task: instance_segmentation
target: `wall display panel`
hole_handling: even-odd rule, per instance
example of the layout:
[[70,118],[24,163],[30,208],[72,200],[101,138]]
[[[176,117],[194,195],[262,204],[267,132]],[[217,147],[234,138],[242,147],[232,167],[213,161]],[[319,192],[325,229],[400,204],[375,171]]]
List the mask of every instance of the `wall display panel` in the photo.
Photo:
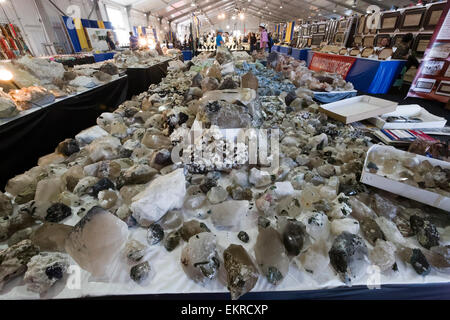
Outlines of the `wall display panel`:
[[322,35],[314,35],[313,34],[312,39],[311,45],[318,46],[321,44],[324,38],[324,36]]
[[[375,37],[375,46],[378,47],[383,47],[387,46],[387,47],[391,46],[392,39],[390,35],[388,34],[380,34]],[[383,39],[387,39],[387,44],[385,45],[383,45]]]
[[427,34],[421,34],[417,35],[413,45],[412,49],[415,54],[420,57],[423,56],[424,53],[427,48],[432,36],[433,35]]
[[[398,47],[399,45],[402,41],[404,35],[403,34],[399,34],[394,36],[391,42],[393,48],[394,47]],[[411,46],[414,41],[414,37],[413,40],[410,42],[409,47],[411,47]]]
[[380,32],[393,32],[397,29],[401,16],[399,12],[387,12],[382,15],[381,19],[381,23]]
[[361,36],[355,36],[354,39],[353,45],[356,46],[361,46],[363,42],[363,37]]
[[360,53],[360,49],[356,48],[355,48],[351,50],[349,54],[351,55],[349,56],[358,56]]
[[392,48],[384,48],[378,52],[378,59],[383,60],[385,60],[392,56],[393,52]]
[[316,24],[314,25],[312,25],[311,28],[311,35],[317,34],[318,32],[318,25]]
[[449,96],[450,96],[450,81],[442,81],[438,86],[437,91],[436,89],[436,94],[440,95]]
[[372,47],[374,46],[374,42],[375,38],[374,36],[365,36],[363,39],[363,46],[366,47]]
[[348,24],[350,20],[348,19],[342,19],[344,20],[340,20],[338,26],[338,31],[343,32],[345,32],[347,30]]
[[361,34],[360,35],[364,33],[365,24],[366,20],[366,16],[363,16],[359,17],[359,18],[357,30],[357,34]]
[[374,51],[374,49],[372,48],[365,48],[361,53],[361,57],[363,57],[367,58],[372,55],[373,55]]
[[345,34],[343,32],[339,32],[335,34],[333,38],[333,44],[338,45],[343,45],[345,38]]
[[318,27],[318,33],[325,33],[326,31],[326,24],[319,24]]
[[418,9],[405,10],[403,14],[402,13],[402,17],[399,28],[402,31],[417,31],[421,28],[426,10],[426,8],[416,8]]
[[423,24],[423,28],[426,30],[434,30],[445,8],[446,4],[447,3],[438,3],[431,5],[426,12]]

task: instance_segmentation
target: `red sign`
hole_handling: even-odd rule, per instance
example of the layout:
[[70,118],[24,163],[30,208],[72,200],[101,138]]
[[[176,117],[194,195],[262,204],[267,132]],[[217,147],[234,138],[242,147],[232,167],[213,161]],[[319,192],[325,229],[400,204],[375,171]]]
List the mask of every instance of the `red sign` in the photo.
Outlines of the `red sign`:
[[408,94],[409,97],[417,97],[435,100],[446,103],[450,100],[450,10],[450,2],[447,2],[446,7],[442,14],[431,39],[425,52],[424,57]]
[[316,71],[324,71],[341,75],[345,79],[348,73],[356,60],[356,58],[352,57],[330,54],[315,52],[313,56],[310,64],[309,69]]

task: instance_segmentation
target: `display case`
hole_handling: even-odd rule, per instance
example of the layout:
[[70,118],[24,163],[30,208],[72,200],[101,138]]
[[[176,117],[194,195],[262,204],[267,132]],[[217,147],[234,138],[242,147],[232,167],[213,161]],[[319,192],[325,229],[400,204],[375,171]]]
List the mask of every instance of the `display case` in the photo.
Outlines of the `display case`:
[[312,39],[311,45],[314,46],[320,46],[324,39],[324,35],[314,35],[313,34]]
[[[375,41],[374,43],[376,47],[390,47],[391,45],[392,40],[390,35],[388,34],[380,34],[375,37]],[[387,44],[385,45],[382,44],[383,40],[383,39],[387,39]]]
[[402,15],[401,22],[400,20],[399,30],[404,31],[419,31],[422,25],[426,11],[426,8],[417,8],[415,9],[405,10]]
[[361,52],[359,48],[354,48],[350,50],[349,55],[352,56],[358,56]]
[[371,34],[376,34],[377,30],[376,28],[370,29],[369,28],[367,24],[367,22],[369,15],[367,15],[365,19],[366,22],[364,24],[364,29],[363,33],[364,35]]
[[446,4],[445,2],[441,3],[437,3],[430,6],[427,11],[424,18],[423,25],[424,30],[434,30],[445,8]]
[[413,44],[412,50],[415,55],[419,57],[422,57],[426,50],[431,39],[432,35],[430,34],[418,34]]
[[387,12],[382,15],[381,19],[381,23],[379,31],[382,32],[393,32],[397,29],[401,16],[400,12],[395,11],[397,12]]
[[365,34],[364,33],[365,24],[366,20],[366,16],[360,16],[358,20],[357,31],[356,33],[359,35]]
[[346,55],[348,53],[348,49],[346,48],[341,48],[339,51],[339,55]]
[[317,24],[313,24],[312,26],[311,24],[311,35],[314,35],[318,33],[318,26]]
[[365,36],[363,39],[363,47],[373,47],[374,45],[374,43],[375,37],[370,35],[369,36]]
[[325,33],[326,31],[327,24],[325,23],[320,23],[322,24],[318,24],[318,33]]
[[382,48],[378,53],[378,59],[383,60],[385,60],[391,57],[392,57],[393,52],[392,48]]
[[334,45],[343,46],[344,44],[345,37],[345,33],[341,32],[339,32],[334,35],[332,42]]
[[359,47],[362,46],[363,42],[363,37],[361,36],[355,36],[353,42],[353,46]]
[[343,19],[338,22],[338,26],[337,31],[340,32],[346,32],[350,21],[352,20],[349,19]]
[[374,51],[374,49],[370,47],[366,48],[364,48],[361,53],[361,57],[367,58],[372,55],[373,55]]

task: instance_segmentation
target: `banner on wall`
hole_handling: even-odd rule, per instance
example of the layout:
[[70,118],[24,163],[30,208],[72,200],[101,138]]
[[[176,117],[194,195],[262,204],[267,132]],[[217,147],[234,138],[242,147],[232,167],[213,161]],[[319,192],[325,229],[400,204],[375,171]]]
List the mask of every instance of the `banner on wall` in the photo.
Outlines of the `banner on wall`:
[[410,97],[418,97],[447,103],[450,99],[450,14],[449,10],[450,6],[450,2],[447,2],[447,6],[443,12],[428,46],[425,52],[424,57],[414,80],[410,88],[408,95]]
[[290,43],[292,39],[294,32],[293,32],[294,30],[295,22],[289,22],[287,25],[285,37],[285,42],[286,42]]
[[86,32],[90,45],[91,48],[95,51],[109,51],[109,47],[106,41],[107,36],[107,32],[112,30],[107,29],[89,28],[85,28]]
[[316,71],[324,71],[332,73],[336,73],[339,74],[345,79],[348,73],[355,62],[356,58],[352,57],[335,55],[327,54],[323,53],[315,52],[313,56],[310,64],[309,69]]

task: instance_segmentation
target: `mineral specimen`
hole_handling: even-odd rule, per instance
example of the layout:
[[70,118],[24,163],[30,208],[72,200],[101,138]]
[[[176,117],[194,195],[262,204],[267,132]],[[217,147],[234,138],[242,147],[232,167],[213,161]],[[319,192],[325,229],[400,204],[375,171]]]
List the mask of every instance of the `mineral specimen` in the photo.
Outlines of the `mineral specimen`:
[[68,225],[53,223],[45,223],[35,230],[33,232],[30,236],[30,240],[35,246],[39,247],[41,251],[54,251],[65,252],[65,242],[69,235],[73,231],[73,227]]
[[369,257],[372,262],[379,267],[381,272],[387,271],[392,268],[395,263],[395,256],[396,248],[391,242],[385,241],[380,238],[377,239],[373,249],[369,253]]
[[69,265],[69,261],[67,255],[59,253],[41,253],[38,255],[33,256],[27,265],[27,270],[24,276],[24,280],[27,285],[27,290],[42,294],[48,291],[48,290],[56,281],[61,280],[66,272]]
[[228,200],[216,205],[211,206],[211,219],[213,223],[216,228],[222,228],[235,231],[239,231],[241,222],[245,214],[248,212],[249,202],[245,200]]
[[181,263],[184,271],[188,277],[197,282],[203,282],[208,279],[212,279],[216,277],[220,266],[220,262],[216,247],[216,236],[209,232],[202,232],[190,238],[188,244],[183,249],[181,255]]
[[251,290],[255,285],[258,279],[258,270],[246,250],[240,245],[231,244],[224,252],[223,256],[224,258],[224,266],[227,273],[227,277],[228,289],[231,293],[231,297],[234,301]]
[[179,230],[180,234],[184,241],[189,241],[190,238],[195,235],[204,232],[210,232],[210,231],[207,226],[203,223],[196,220],[189,220],[191,221],[184,222],[184,223],[181,229]]
[[183,169],[178,169],[164,176],[161,176],[152,181],[147,188],[132,199],[132,203],[130,207],[133,213],[133,217],[137,220],[138,223],[144,226],[157,221],[169,211],[177,208],[181,208],[186,194],[185,177]]
[[151,269],[150,264],[146,261],[132,267],[130,271],[130,278],[134,281],[138,283],[145,281],[148,277]]
[[127,257],[130,262],[137,262],[141,261],[145,254],[146,249],[145,245],[136,240],[132,240],[128,241],[125,247],[125,253]]
[[247,233],[244,231],[240,231],[237,236],[242,242],[247,243],[249,241],[249,237]]
[[112,266],[120,251],[125,244],[128,237],[128,225],[107,211],[99,207],[94,207],[76,224],[74,230],[70,233],[65,245],[66,250],[77,263],[84,269],[90,272],[95,276],[110,276]]
[[294,256],[298,255],[301,251],[303,247],[305,241],[306,233],[306,229],[304,225],[299,221],[292,219],[285,219],[284,217],[280,217],[278,220],[280,234],[281,234],[284,245],[288,254]]
[[154,245],[162,241],[164,237],[164,231],[162,227],[158,224],[156,223],[154,223],[149,227],[147,235],[147,240],[149,244]]
[[47,215],[45,216],[45,220],[49,222],[59,222],[70,216],[72,213],[71,208],[61,203],[56,203],[52,205],[47,209]]
[[260,229],[256,242],[254,250],[255,250],[255,254],[256,260],[263,274],[271,284],[275,285],[281,282],[287,274],[289,267],[289,259],[282,241],[281,241],[279,233],[271,227]]
[[435,226],[431,222],[416,215],[410,216],[410,222],[412,230],[415,232],[418,241],[424,248],[429,249],[432,247],[439,245],[439,234]]
[[24,240],[16,244],[1,251],[0,252],[0,289],[2,289],[5,283],[11,279],[24,273],[27,269],[27,265],[31,258],[39,253],[39,248],[33,245],[30,240]]
[[352,280],[355,280],[365,274],[367,265],[367,248],[362,238],[357,235],[343,231],[334,241],[329,253],[330,261],[332,266],[340,276],[343,281],[347,284],[350,284]]

